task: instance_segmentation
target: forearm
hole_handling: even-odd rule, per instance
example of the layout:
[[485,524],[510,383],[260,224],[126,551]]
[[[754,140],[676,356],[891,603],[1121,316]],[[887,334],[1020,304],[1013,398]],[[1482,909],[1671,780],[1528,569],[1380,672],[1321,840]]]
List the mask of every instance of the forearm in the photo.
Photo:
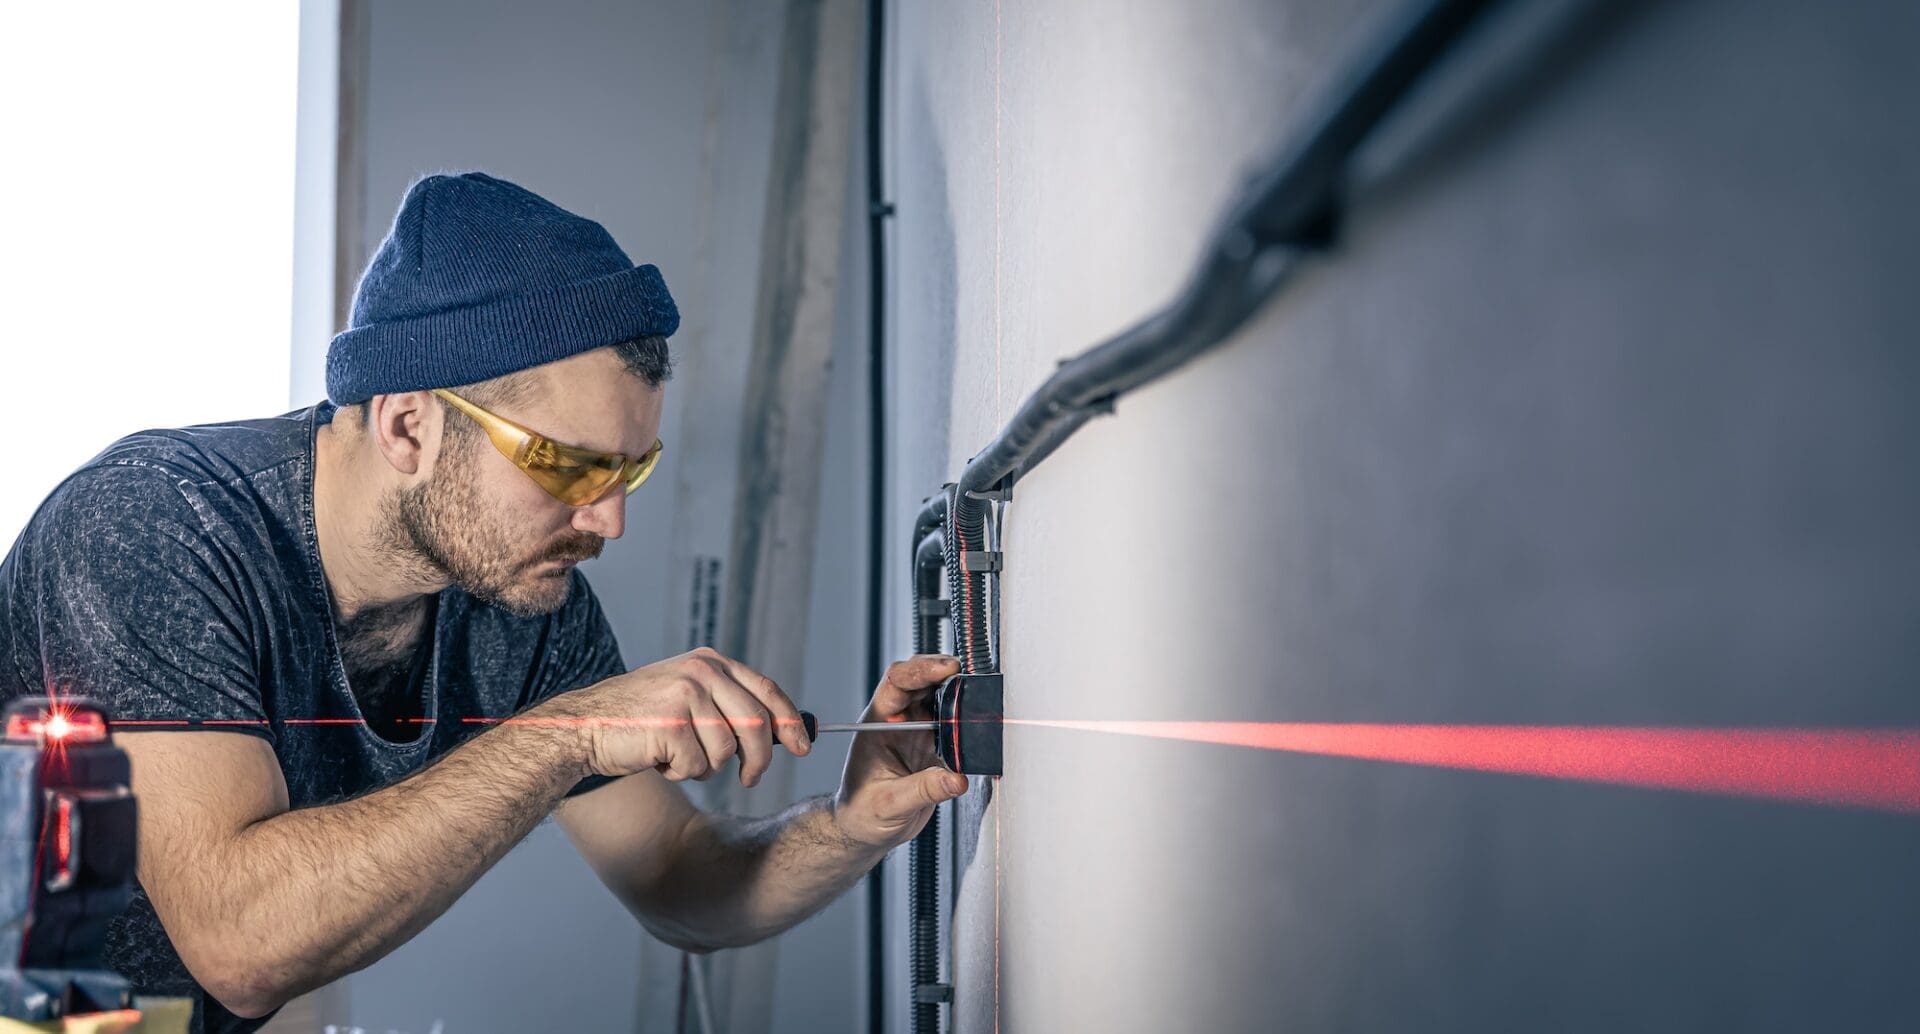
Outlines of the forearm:
[[584,772],[578,753],[562,730],[533,723],[513,723],[485,732],[404,781],[365,796],[335,804],[286,812],[250,825],[222,846],[196,904],[199,921],[212,924],[226,956],[218,971],[235,982],[222,994],[250,1012],[268,1010],[296,995],[372,963],[423,929],[540,821]]
[[818,911],[851,886],[883,857],[886,851],[848,838],[835,824],[829,795],[800,801],[775,816],[759,819],[696,813],[684,829],[665,874],[654,882],[636,904],[643,920],[658,937],[684,948],[711,949],[749,944],[777,934]]

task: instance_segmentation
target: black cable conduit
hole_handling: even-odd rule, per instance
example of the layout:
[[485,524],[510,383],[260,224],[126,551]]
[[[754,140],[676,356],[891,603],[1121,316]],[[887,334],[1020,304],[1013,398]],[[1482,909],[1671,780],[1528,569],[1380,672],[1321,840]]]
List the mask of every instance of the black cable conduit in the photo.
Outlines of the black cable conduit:
[[1110,411],[1117,397],[1167,373],[1220,344],[1281,287],[1303,255],[1331,247],[1338,229],[1341,186],[1352,154],[1391,109],[1496,0],[1429,0],[1401,17],[1397,28],[1346,73],[1301,134],[1234,201],[1211,238],[1199,265],[1174,302],[1102,344],[1067,361],[1025,401],[984,450],[970,461],[958,481],[957,511],[981,509],[985,504],[973,495],[1006,488],[1040,462],[1090,417]]
[[[912,1034],[938,1034],[940,1027],[940,1000],[931,996],[939,984],[939,856],[942,818],[938,809],[912,841],[909,854],[909,997]],[[940,649],[940,589],[944,564],[944,545],[938,529],[918,540],[912,561],[913,653],[931,653]]]

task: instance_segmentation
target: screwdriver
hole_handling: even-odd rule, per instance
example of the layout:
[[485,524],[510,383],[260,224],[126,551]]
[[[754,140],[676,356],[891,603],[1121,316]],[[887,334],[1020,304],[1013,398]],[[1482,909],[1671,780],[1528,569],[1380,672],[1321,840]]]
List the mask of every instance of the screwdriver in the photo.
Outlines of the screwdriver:
[[874,722],[840,723],[820,724],[813,713],[803,710],[800,714],[808,740],[812,743],[820,732],[885,732],[930,731],[939,729],[942,723],[936,721]]

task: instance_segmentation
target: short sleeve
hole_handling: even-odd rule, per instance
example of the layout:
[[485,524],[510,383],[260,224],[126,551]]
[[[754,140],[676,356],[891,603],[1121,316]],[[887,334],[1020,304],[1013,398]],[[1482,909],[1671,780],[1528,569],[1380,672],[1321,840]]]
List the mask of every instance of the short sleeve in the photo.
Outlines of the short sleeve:
[[242,581],[221,538],[208,527],[171,473],[145,465],[111,465],[85,469],[58,488],[28,525],[7,572],[10,619],[34,625],[40,679],[50,691],[98,700],[122,726],[176,727],[192,722],[271,736],[262,700],[247,610],[237,595]]

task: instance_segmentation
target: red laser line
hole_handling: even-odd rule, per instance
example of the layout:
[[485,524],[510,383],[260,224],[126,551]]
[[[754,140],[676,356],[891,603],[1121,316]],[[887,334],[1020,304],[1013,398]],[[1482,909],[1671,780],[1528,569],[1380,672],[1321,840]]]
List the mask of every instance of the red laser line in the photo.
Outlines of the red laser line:
[[[1545,726],[1478,726],[1200,721],[1006,719],[1008,725],[1108,733],[1474,771],[1920,814],[1920,729],[1795,729]],[[722,718],[588,718],[510,716],[458,718],[461,724],[657,728],[679,725],[745,725]],[[127,719],[112,723],[127,728],[267,726],[267,719]],[[360,718],[288,718],[282,725],[366,725]],[[408,718],[405,723],[434,724],[437,718]]]
[[[714,726],[755,728],[770,721],[775,726],[801,727],[804,720],[797,718],[774,717],[770,720],[757,718],[588,717],[508,716],[470,716],[457,719],[459,723],[494,725],[512,724],[552,727],[626,727],[657,728],[675,726]],[[254,719],[182,718],[178,719],[113,719],[109,724],[114,728],[271,726],[273,719]],[[369,724],[365,718],[330,717],[326,718],[286,718],[278,720],[283,726],[352,726]],[[440,719],[423,717],[395,718],[397,724],[437,724]]]
[[1001,777],[990,777],[993,797],[991,806],[994,812],[994,988],[995,1030],[999,1030],[1000,994],[1000,963],[1002,952],[1002,936],[1001,904],[1005,893],[1002,860],[1002,815],[1005,805],[1005,798],[1001,791]]
[[1475,726],[1194,721],[1090,721],[1006,719],[1006,724],[1130,735],[1427,766],[1920,814],[1920,729],[1803,729],[1540,726]]

